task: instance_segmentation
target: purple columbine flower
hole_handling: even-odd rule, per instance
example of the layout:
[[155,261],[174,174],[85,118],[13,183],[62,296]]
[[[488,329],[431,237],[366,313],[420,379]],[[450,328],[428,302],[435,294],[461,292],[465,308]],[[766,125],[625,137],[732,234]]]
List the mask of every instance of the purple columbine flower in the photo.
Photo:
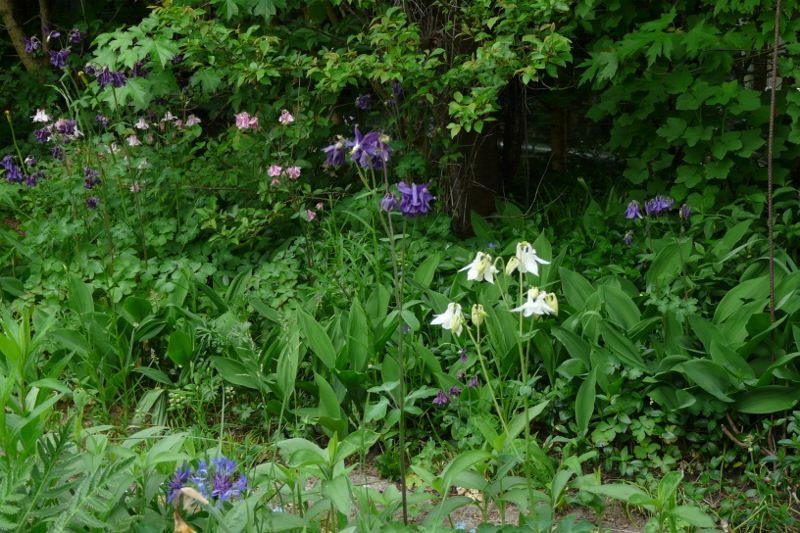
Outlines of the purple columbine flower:
[[54,127],[57,132],[65,136],[70,137],[79,136],[80,134],[78,129],[76,120],[72,119],[65,119],[61,118],[54,123]]
[[471,378],[467,384],[467,387],[472,388],[476,388],[479,386],[479,382],[477,374]]
[[84,167],[84,177],[85,175],[84,185],[85,189],[90,190],[94,188],[97,185],[101,183],[100,176],[99,172],[89,167]]
[[171,504],[177,496],[180,491],[188,482],[190,478],[191,471],[188,466],[176,469],[173,477],[168,484],[169,491],[167,497],[167,503]]
[[40,171],[35,172],[25,178],[25,183],[28,187],[32,188],[36,186],[40,180],[44,178],[44,172],[40,170]]
[[131,77],[134,78],[141,77],[145,77],[150,74],[150,69],[148,69],[144,66],[148,63],[146,60],[140,60],[133,64],[131,71]]
[[645,211],[648,216],[656,216],[672,208],[674,201],[673,199],[660,195],[658,195],[645,203]]
[[41,48],[41,41],[35,36],[29,37],[24,38],[25,48],[25,52],[28,54],[32,54],[37,51]]
[[452,397],[459,396],[463,390],[459,387],[457,386],[453,386],[449,389],[448,394]]
[[184,60],[184,55],[182,54],[177,54],[170,60],[173,65],[177,65],[183,62]]
[[390,212],[395,211],[398,207],[398,203],[396,197],[391,193],[387,192],[383,198],[380,203],[380,207],[383,211]]
[[686,204],[684,204],[680,207],[679,211],[679,215],[683,220],[687,221],[690,219],[692,212],[691,208]]
[[459,359],[461,363],[466,364],[468,360],[468,353],[466,349],[467,348],[462,348],[459,352]]
[[123,73],[110,70],[108,66],[104,66],[102,70],[97,73],[97,79],[101,89],[109,85],[115,88],[120,88],[124,86],[126,82],[126,79]]
[[33,167],[36,166],[37,162],[36,158],[32,155],[28,155],[24,160],[25,165],[29,167]]
[[440,390],[437,394],[435,398],[433,399],[432,403],[436,405],[443,406],[448,404],[450,400],[446,393],[444,391]]
[[634,236],[633,231],[630,231],[630,230],[625,233],[623,237],[623,241],[626,245],[631,246],[633,241]]
[[365,94],[358,97],[355,102],[355,106],[359,109],[364,110],[370,110],[373,104],[373,99],[371,94]]
[[338,135],[337,141],[334,143],[325,147],[322,151],[326,153],[326,158],[325,165],[330,166],[339,167],[345,164],[346,150],[352,147],[352,142]]
[[108,127],[110,122],[108,118],[101,114],[97,114],[95,118],[96,123],[100,129],[105,129]]
[[34,134],[37,140],[42,143],[47,143],[50,138],[51,133],[49,127],[45,127],[34,131]]
[[96,209],[98,205],[98,200],[95,196],[91,196],[86,198],[86,204],[87,208],[92,209]]
[[46,36],[46,40],[48,41],[56,39],[60,37],[61,33],[57,30],[50,30],[48,26],[46,26],[46,25],[42,27],[42,31]]
[[61,160],[64,158],[64,154],[62,149],[58,146],[53,146],[51,149],[51,155],[54,159]]
[[640,204],[637,200],[632,200],[628,205],[626,209],[625,216],[628,219],[632,219],[632,220],[644,218],[641,212]]
[[0,165],[5,171],[6,180],[10,183],[21,183],[25,178],[19,166],[16,164],[12,155],[7,155],[0,161]]
[[431,201],[435,199],[428,189],[428,184],[419,184],[400,182],[397,187],[402,196],[400,204],[400,211],[404,216],[413,217],[424,215],[428,213],[431,209]]
[[84,67],[83,70],[85,74],[89,76],[93,76],[93,77],[97,75],[97,67],[91,63],[87,63]]
[[69,33],[67,39],[69,43],[75,45],[79,44],[83,40],[84,34],[77,29],[72,29]]
[[66,48],[58,51],[50,51],[50,63],[57,68],[66,68],[66,60],[70,53],[70,49]]

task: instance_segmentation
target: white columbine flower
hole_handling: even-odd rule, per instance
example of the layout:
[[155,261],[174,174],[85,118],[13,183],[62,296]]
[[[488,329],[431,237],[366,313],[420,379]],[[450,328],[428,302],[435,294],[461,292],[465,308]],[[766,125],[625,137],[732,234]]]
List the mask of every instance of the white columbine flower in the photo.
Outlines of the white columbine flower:
[[516,257],[519,262],[518,268],[521,273],[529,272],[537,276],[539,275],[539,264],[549,264],[550,262],[540,258],[536,254],[536,252],[528,242],[522,241],[517,244],[516,253]]
[[45,123],[50,122],[50,118],[47,114],[45,110],[41,109],[37,109],[37,111],[33,117],[32,116],[32,121],[36,123]]
[[145,119],[146,118],[140,117],[138,121],[134,126],[134,128],[141,130],[145,130],[149,129],[149,125]]
[[441,325],[444,329],[449,330],[457,336],[459,336],[463,329],[464,320],[461,305],[456,303],[450,303],[444,313],[436,315],[431,323],[433,325]]
[[499,271],[492,262],[491,255],[481,252],[477,252],[474,260],[470,264],[459,270],[459,272],[468,270],[467,279],[480,281],[484,280],[493,283],[493,276]]
[[554,314],[555,310],[546,303],[547,293],[536,288],[531,288],[527,293],[527,301],[520,306],[511,310],[511,312],[521,312],[525,318],[534,315],[540,316]]

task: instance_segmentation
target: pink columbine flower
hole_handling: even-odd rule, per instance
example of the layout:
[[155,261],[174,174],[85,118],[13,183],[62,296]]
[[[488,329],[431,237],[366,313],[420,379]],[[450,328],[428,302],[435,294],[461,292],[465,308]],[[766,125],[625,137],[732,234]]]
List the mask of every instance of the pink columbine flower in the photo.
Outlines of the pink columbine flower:
[[134,128],[141,130],[145,130],[149,129],[149,125],[146,120],[142,117],[140,117],[138,121],[134,126]]
[[290,166],[292,167],[287,167],[284,172],[288,178],[295,180],[299,178],[301,174],[301,168],[298,166]]
[[136,135],[130,135],[126,140],[129,146],[137,146],[141,145],[141,141],[139,139]]
[[246,112],[242,112],[235,115],[236,123],[236,127],[241,130],[256,129],[258,126],[258,117],[252,116]]
[[271,165],[268,169],[268,176],[273,177],[279,177],[281,174],[283,170],[281,166],[277,165]]
[[281,112],[279,119],[279,122],[284,125],[288,125],[294,122],[295,120],[294,116],[287,110],[283,109]]
[[37,109],[36,114],[32,117],[32,121],[36,123],[45,123],[50,122],[50,118],[47,114],[45,110],[41,109]]
[[316,212],[310,209],[309,208],[306,212],[307,216],[309,222],[314,220],[316,217]]
[[201,119],[195,115],[194,114],[190,114],[187,118],[185,124],[186,127],[191,127],[193,126],[201,123]]
[[319,202],[315,205],[315,209],[319,210],[323,210],[324,208],[324,204],[323,202]]
[[271,180],[271,186],[275,186],[280,185],[280,179],[277,177],[276,177]]

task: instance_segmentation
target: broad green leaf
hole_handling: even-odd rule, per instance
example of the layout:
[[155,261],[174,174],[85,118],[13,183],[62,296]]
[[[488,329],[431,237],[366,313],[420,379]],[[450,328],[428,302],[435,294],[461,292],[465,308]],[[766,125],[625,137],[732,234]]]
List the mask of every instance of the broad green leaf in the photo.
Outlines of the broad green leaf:
[[292,327],[288,333],[288,337],[279,357],[277,367],[277,384],[283,395],[283,401],[288,402],[294,390],[299,365],[300,353],[300,347],[299,334],[296,327]]
[[574,310],[579,311],[583,309],[586,301],[595,290],[591,285],[584,277],[577,273],[562,267],[559,271],[562,286],[567,302]]
[[444,489],[452,487],[454,478],[462,472],[478,463],[481,463],[490,459],[491,455],[487,452],[482,450],[474,450],[464,452],[455,457],[447,466],[444,470],[441,477]]
[[70,289],[69,304],[72,310],[82,315],[94,312],[94,307],[92,293],[90,289],[79,276],[72,273],[69,277],[69,285]]
[[354,298],[348,318],[347,329],[347,353],[349,360],[349,367],[357,371],[361,371],[366,368],[370,354],[369,327],[365,312],[358,298]]
[[776,385],[768,385],[741,393],[736,396],[736,401],[735,408],[740,412],[751,414],[770,414],[788,410],[794,407],[800,398],[800,391],[795,387],[791,387]]
[[170,335],[167,350],[167,354],[174,362],[180,366],[185,366],[190,363],[193,352],[193,340],[190,334],[181,330],[176,330]]
[[299,309],[297,313],[299,321],[306,343],[320,360],[329,370],[335,368],[336,352],[330,338],[320,324],[311,316]]
[[735,401],[727,395],[731,385],[731,377],[725,369],[712,361],[700,359],[685,362],[677,367],[689,380],[695,383],[705,391],[724,402],[731,403]]
[[576,421],[578,428],[578,435],[585,436],[588,430],[590,420],[594,410],[596,395],[596,368],[589,373],[586,380],[581,385],[578,391],[575,403]]
[[413,280],[423,288],[428,288],[432,282],[441,259],[440,254],[432,254],[417,267]]
[[563,328],[557,326],[552,328],[551,332],[554,337],[565,347],[567,351],[572,357],[580,360],[588,367],[590,363],[589,357],[590,353],[590,346],[588,342],[579,336],[572,332]]
[[601,297],[603,300],[606,311],[610,318],[626,330],[630,330],[634,325],[638,323],[641,317],[641,313],[636,305],[630,297],[619,288],[610,285],[606,285],[601,288]]
[[669,510],[669,513],[678,518],[695,527],[708,528],[713,528],[715,525],[715,520],[696,506],[686,505],[679,505]]
[[528,424],[544,411],[549,403],[548,399],[536,405],[529,408],[525,411],[514,416],[508,426],[509,430],[509,438],[514,439],[524,430],[526,423]]
[[623,363],[641,370],[648,370],[647,366],[643,360],[640,354],[639,348],[609,323],[602,321],[600,328],[602,336],[609,351]]

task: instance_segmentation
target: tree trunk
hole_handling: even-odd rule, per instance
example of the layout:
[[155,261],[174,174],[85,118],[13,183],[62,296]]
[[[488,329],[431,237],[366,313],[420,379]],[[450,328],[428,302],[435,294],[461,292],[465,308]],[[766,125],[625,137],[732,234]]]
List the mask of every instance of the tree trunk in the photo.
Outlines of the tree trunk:
[[12,0],[0,0],[0,17],[8,32],[10,39],[26,70],[33,72],[39,70],[39,66],[33,57],[25,52],[25,35],[14,15],[14,8]]

